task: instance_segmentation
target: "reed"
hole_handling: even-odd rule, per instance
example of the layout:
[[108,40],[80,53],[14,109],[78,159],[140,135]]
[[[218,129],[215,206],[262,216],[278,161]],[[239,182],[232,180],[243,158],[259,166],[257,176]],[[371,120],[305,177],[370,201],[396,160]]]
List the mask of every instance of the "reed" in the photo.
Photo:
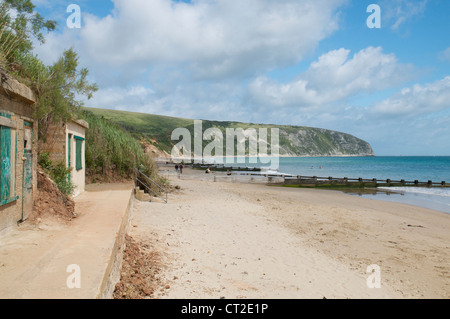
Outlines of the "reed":
[[138,168],[148,176],[163,185],[168,184],[166,180],[158,175],[157,166],[151,157],[145,153],[140,143],[129,133],[116,124],[91,112],[84,110],[81,115],[89,124],[90,128],[86,132],[86,163],[87,173],[103,175],[108,174],[115,174],[125,178],[132,178],[134,175],[134,168]]

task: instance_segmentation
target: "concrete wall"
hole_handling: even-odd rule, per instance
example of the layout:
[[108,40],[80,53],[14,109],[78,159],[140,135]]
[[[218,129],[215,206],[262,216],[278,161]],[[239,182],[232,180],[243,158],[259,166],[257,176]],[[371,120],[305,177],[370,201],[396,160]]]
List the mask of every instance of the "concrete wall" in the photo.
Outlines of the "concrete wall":
[[23,160],[25,132],[24,134],[25,121],[32,124],[30,128],[33,130],[31,150],[33,155],[32,166],[32,201],[37,197],[37,123],[33,120],[34,106],[36,99],[32,91],[28,88],[6,75],[2,73],[7,79],[1,83],[0,90],[0,112],[10,114],[12,123],[16,126],[14,129],[17,136],[17,150],[15,160],[15,184],[15,195],[20,198],[10,203],[0,206],[0,234],[16,226],[18,222],[27,217],[31,212],[28,205],[24,209],[23,200],[23,178],[24,158]]
[[[39,141],[39,146],[40,152],[48,152],[50,160],[55,164],[63,162],[66,167],[71,167],[72,169],[70,176],[71,181],[75,186],[73,197],[76,197],[85,191],[85,165],[85,140],[82,144],[82,170],[76,170],[76,145],[75,136],[80,137],[84,139],[86,130],[89,124],[82,120],[75,120],[70,122],[53,124],[49,125],[46,139]],[[72,137],[69,142],[69,135],[73,136]],[[70,153],[70,164],[69,161],[69,151]]]
[[[67,160],[69,157],[69,148],[71,153],[70,156],[71,162],[70,167],[72,167],[71,176],[71,181],[76,187],[73,194],[74,197],[78,196],[85,191],[85,176],[86,172],[85,151],[85,141],[82,142],[82,151],[81,155],[82,161],[82,169],[77,171],[76,166],[76,142],[74,136],[77,136],[85,139],[85,132],[88,125],[85,121],[74,121],[67,124],[65,132],[67,142],[69,134],[73,136],[70,140],[71,145],[70,148],[66,145],[66,151],[65,156]],[[66,166],[69,166],[69,162],[66,162]]]

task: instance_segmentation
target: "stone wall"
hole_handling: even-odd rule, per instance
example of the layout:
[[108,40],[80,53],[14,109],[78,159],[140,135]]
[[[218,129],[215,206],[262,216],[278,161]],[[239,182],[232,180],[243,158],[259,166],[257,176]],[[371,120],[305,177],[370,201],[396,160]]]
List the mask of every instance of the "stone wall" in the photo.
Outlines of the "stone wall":
[[15,158],[13,159],[15,168],[13,179],[15,186],[15,195],[19,197],[11,202],[0,206],[0,234],[15,226],[30,214],[33,206],[23,205],[23,181],[25,134],[25,123],[31,123],[26,127],[33,131],[31,144],[32,164],[32,189],[31,193],[32,199],[31,204],[37,196],[37,153],[38,129],[37,122],[33,120],[34,106],[36,98],[32,91],[26,86],[21,84],[2,72],[2,81],[0,87],[0,112],[7,114],[11,117],[11,122],[14,126],[15,136],[17,140],[16,146],[14,150]]
[[66,124],[62,123],[54,124],[54,123],[49,125],[47,132],[46,139],[39,139],[39,149],[40,153],[48,152],[50,160],[55,164],[61,162],[65,164],[67,159],[66,154],[67,151],[66,146],[67,143],[66,138]]

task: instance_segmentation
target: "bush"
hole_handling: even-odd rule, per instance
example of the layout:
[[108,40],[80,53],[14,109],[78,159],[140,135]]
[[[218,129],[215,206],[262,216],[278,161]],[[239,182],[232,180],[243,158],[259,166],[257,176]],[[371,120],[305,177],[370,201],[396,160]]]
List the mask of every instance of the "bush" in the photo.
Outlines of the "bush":
[[64,163],[60,162],[54,165],[53,164],[49,157],[50,153],[46,152],[39,155],[38,163],[57,185],[59,190],[66,195],[71,195],[75,189],[75,185],[69,180],[69,175],[72,169],[73,168],[66,168]]
[[48,171],[50,170],[52,166],[52,162],[49,157],[50,155],[50,153],[48,152],[46,152],[39,155],[39,159],[38,162],[41,167],[46,171]]
[[69,175],[72,170],[72,168],[66,168],[64,163],[60,162],[55,165],[52,170],[50,174],[50,175],[55,182],[58,186],[58,187],[61,191],[62,192],[67,195],[71,195],[73,192],[75,188],[74,184],[70,181],[69,180]]

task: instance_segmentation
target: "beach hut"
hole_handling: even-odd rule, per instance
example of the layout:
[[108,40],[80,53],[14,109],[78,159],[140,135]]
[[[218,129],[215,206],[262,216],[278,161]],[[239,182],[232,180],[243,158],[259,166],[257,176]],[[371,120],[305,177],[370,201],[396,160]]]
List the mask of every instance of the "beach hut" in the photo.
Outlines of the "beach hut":
[[63,162],[66,168],[71,168],[71,171],[69,175],[69,180],[74,184],[75,188],[72,196],[76,197],[83,193],[85,189],[85,174],[86,170],[85,157],[85,141],[86,131],[89,127],[89,124],[83,120],[73,120],[66,123],[58,123],[50,124],[47,133],[46,139],[39,141],[40,153],[48,152],[50,160],[55,164]]
[[34,198],[37,193],[37,122],[33,120],[34,107],[37,99],[33,91],[4,72],[0,70],[1,81],[0,90],[0,141],[1,145],[0,154],[0,233],[4,232],[28,218],[32,212]]

